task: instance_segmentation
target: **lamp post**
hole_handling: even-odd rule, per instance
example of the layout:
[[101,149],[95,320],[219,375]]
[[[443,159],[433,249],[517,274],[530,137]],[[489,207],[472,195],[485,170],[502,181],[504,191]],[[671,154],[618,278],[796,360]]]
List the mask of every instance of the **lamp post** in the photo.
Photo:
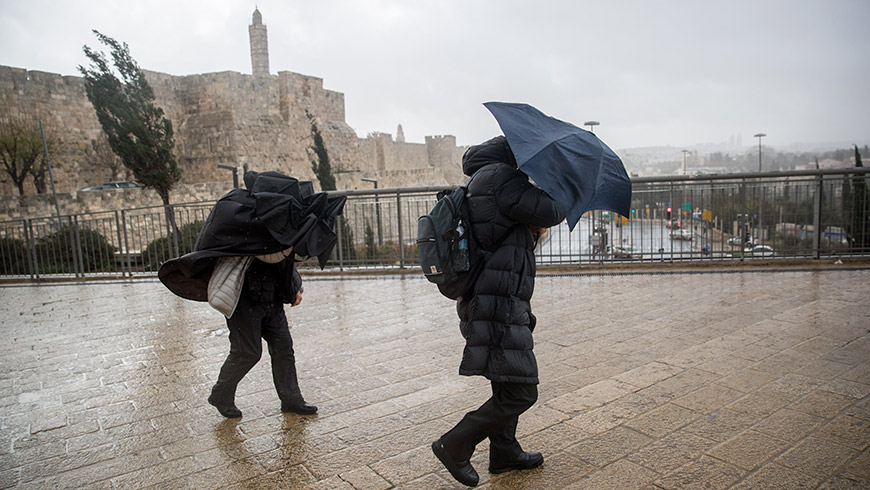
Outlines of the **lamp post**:
[[761,138],[767,136],[765,133],[758,133],[753,136],[753,137],[757,137],[759,142],[758,152],[759,158],[759,172],[763,171],[762,170],[762,163],[761,142]]
[[39,125],[42,142],[43,142],[44,156],[49,175],[53,198],[55,205],[58,221],[58,230],[61,226],[61,215],[56,194],[53,176],[46,139],[44,133],[44,127],[41,119],[38,120]]
[[[375,197],[375,205],[377,226],[378,238],[378,245],[381,246],[383,245],[382,236],[382,225],[379,202],[379,196],[376,192]],[[361,178],[362,181],[366,182],[373,183],[374,189],[378,190],[378,180],[371,178]]]
[[[594,134],[594,126],[600,125],[599,121],[592,120],[584,122],[584,125],[588,126],[590,132]],[[598,222],[596,219],[596,215],[594,210],[592,210],[591,215],[592,213],[593,231],[598,228]]]
[[222,169],[231,170],[233,175],[233,184],[234,188],[238,188],[239,187],[238,178],[238,168],[234,166],[230,166],[226,165],[218,164],[217,167]]

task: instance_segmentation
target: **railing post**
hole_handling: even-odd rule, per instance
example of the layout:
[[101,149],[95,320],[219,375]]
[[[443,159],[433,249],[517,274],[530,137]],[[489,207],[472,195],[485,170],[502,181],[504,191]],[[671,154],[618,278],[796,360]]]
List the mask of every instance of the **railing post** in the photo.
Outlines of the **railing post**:
[[170,238],[169,243],[170,245],[171,257],[176,257],[181,256],[177,230],[178,231],[175,220],[174,211],[174,207],[170,205],[164,205],[164,211],[167,221],[167,227],[168,235]]
[[27,251],[28,271],[31,279],[39,279],[38,262],[36,252],[36,243],[32,230],[32,220],[28,219],[25,219],[24,224],[24,232]]
[[76,271],[76,277],[79,277],[79,270],[82,278],[85,276],[85,267],[83,257],[83,251],[81,245],[81,235],[79,232],[78,215],[75,215],[71,220],[71,227],[73,230],[75,240],[73,244],[74,250],[74,261],[77,258],[78,269]]
[[[668,204],[671,208],[671,216],[667,218],[669,219],[668,225],[672,225],[667,228],[669,235],[674,231],[672,224],[673,222],[673,212],[675,208],[673,198],[675,181],[671,181],[669,187],[669,196],[668,198],[669,204]],[[670,261],[673,262],[674,260],[674,244],[673,239],[669,239],[670,257]],[[679,211],[677,214],[679,215]]]
[[[124,266],[124,257],[122,253],[120,253],[122,245],[122,238],[120,224],[119,213],[117,209],[114,212],[116,231],[118,242],[118,249],[119,253],[118,256],[120,268],[123,277],[125,275]],[[113,253],[112,259],[114,263],[115,258]]]
[[123,239],[124,253],[122,256],[122,263],[126,261],[126,266],[127,272],[129,277],[132,277],[132,265],[130,255],[129,242],[126,224],[126,210],[121,210],[121,226],[123,230]]
[[343,226],[343,216],[338,216],[336,221],[338,225],[337,236],[337,249],[339,266],[339,270],[343,272],[343,232],[342,234]]
[[814,230],[813,237],[813,258],[820,259],[821,254],[820,248],[822,231],[821,228],[821,216],[823,184],[823,177],[820,173],[816,180],[816,192],[814,193],[813,204],[813,226]]
[[405,259],[404,248],[403,231],[402,208],[401,192],[397,192],[396,195],[397,206],[398,234],[399,256],[400,260],[399,261],[400,270],[405,268]]

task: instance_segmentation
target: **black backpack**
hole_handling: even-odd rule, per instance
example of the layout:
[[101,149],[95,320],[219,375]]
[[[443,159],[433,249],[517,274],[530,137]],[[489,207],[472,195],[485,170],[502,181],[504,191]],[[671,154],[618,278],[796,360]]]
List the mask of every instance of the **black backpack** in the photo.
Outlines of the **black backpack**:
[[429,213],[418,218],[417,243],[422,271],[427,279],[438,286],[441,293],[449,299],[458,299],[470,293],[484,265],[484,255],[473,235],[466,200],[467,187],[463,186],[453,190],[442,191],[438,195],[438,201]]

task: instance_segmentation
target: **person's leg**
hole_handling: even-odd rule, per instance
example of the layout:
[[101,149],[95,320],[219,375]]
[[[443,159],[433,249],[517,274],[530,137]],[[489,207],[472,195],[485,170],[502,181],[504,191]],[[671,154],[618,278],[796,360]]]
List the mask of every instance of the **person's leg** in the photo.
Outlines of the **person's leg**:
[[504,443],[505,450],[510,449],[513,442],[518,447],[514,435],[517,417],[533,405],[537,397],[537,390],[534,384],[527,385],[491,382],[492,396],[477,410],[467,413],[457,425],[432,444],[432,448],[434,453],[456,479],[465,485],[475,486],[480,478],[469,462],[476,446],[484,439],[494,434],[498,444]]
[[292,411],[297,413],[308,414],[316,412],[317,408],[311,405],[306,404],[299,388],[292,339],[284,310],[283,304],[277,303],[270,307],[271,311],[264,325],[262,335],[267,343],[271,361],[273,381],[281,403],[283,411]]
[[[493,473],[501,473],[514,470],[529,469],[539,467],[543,462],[543,456],[537,452],[524,452],[516,438],[516,431],[519,413],[505,423],[503,427],[494,431],[489,435],[490,443],[490,462],[489,471]],[[537,386],[533,384],[504,384],[497,389],[513,391],[513,398],[526,400],[529,408],[537,399]]]
[[516,439],[516,430],[518,422],[518,415],[509,421],[501,428],[496,430],[489,435],[490,445],[490,460],[495,461],[510,460],[514,459],[523,452],[522,448]]
[[246,297],[242,294],[234,315],[226,320],[229,330],[230,352],[220,370],[217,381],[212,390],[209,403],[217,407],[222,414],[229,417],[238,417],[242,415],[235,406],[234,402],[237,385],[259,360],[262,353],[261,326],[263,310],[261,305],[248,301]]
[[515,431],[518,416],[532,406],[537,398],[537,388],[535,384],[492,382],[492,397],[476,410],[466,414],[458,424],[441,438],[445,447],[458,462],[470,458],[476,446],[487,437],[493,438],[498,450],[522,452],[515,438]]
[[494,430],[489,434],[491,459],[502,460],[507,460],[515,457],[522,453],[522,449],[516,439],[516,430],[519,416],[534,404],[537,399],[537,385],[533,384],[507,383],[493,383],[493,390],[507,393],[500,393],[497,399],[504,400],[510,400],[512,404],[510,412],[514,414],[506,420],[503,426]]

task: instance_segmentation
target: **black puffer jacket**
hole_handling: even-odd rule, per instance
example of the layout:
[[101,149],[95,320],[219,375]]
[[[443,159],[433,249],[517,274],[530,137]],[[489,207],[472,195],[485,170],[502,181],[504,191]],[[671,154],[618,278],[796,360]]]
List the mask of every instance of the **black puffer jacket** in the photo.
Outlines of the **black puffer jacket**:
[[459,371],[463,375],[483,375],[494,382],[538,383],[538,372],[533,350],[532,330],[536,324],[530,306],[536,271],[534,257],[535,237],[528,226],[547,228],[565,220],[565,210],[543,191],[531,185],[527,176],[516,168],[516,162],[504,137],[500,136],[469,149],[463,158],[463,172],[473,178],[468,185],[470,216],[473,231],[482,248],[492,253],[474,287],[473,296],[457,301],[461,332],[467,341]]

